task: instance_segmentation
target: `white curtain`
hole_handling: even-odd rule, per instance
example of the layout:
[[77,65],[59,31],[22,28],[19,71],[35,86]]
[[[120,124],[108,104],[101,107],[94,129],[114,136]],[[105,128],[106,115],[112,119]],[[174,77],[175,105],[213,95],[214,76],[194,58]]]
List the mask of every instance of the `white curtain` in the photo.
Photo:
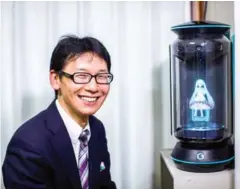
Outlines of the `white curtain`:
[[1,2],[1,99],[1,163],[4,157],[7,145],[12,135],[19,125],[40,111],[46,108],[53,99],[54,95],[48,80],[48,73],[51,53],[59,38],[65,34],[76,34],[80,36],[90,35],[100,39],[110,52],[112,59],[112,70],[114,77],[109,97],[104,105],[97,115],[105,124],[112,164],[112,176],[117,185],[118,189],[144,189],[159,188],[160,182],[159,152],[161,148],[172,148],[175,140],[170,136],[169,65],[169,58],[168,45],[175,39],[175,35],[169,30],[171,26],[185,22],[188,18],[189,7],[187,2]]
[[235,100],[234,98],[235,106],[235,132],[235,166],[234,183],[235,189],[236,189],[240,188],[240,160],[239,156],[240,152],[240,115],[239,117],[240,111],[240,97],[239,99],[240,93],[240,87],[239,89],[240,83],[240,56],[238,52],[240,51],[240,24],[239,20],[240,14],[240,2],[234,2],[234,8],[235,28],[235,74]]

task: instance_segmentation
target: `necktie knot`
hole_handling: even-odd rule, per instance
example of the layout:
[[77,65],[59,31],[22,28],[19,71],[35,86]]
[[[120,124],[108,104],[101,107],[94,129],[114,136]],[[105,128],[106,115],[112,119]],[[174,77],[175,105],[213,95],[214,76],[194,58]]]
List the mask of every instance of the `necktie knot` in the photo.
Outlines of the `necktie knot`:
[[87,129],[83,131],[82,132],[79,137],[80,142],[84,143],[85,145],[87,142],[88,137],[89,133],[89,130]]

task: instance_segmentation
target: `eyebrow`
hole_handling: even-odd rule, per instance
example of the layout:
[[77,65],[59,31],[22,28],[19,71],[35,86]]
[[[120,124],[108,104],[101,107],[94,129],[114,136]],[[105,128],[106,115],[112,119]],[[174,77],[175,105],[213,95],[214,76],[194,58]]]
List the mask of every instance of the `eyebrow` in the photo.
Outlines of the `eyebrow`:
[[[89,71],[83,68],[76,68],[80,71],[84,71],[87,72]],[[108,72],[108,70],[104,69],[102,69],[97,72]]]

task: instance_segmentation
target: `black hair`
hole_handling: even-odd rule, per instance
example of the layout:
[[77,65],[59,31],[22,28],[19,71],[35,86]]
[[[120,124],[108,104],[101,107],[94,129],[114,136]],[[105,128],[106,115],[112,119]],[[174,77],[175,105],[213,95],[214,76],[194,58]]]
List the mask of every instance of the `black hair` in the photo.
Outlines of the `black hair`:
[[[62,70],[67,62],[72,58],[87,52],[91,52],[97,55],[104,60],[107,64],[108,71],[110,72],[111,68],[111,59],[109,54],[107,50],[103,44],[97,39],[92,37],[85,37],[81,38],[75,35],[65,35],[60,38],[60,39],[57,44],[52,53],[50,65],[50,70],[55,70],[53,71],[58,72]],[[57,98],[57,91],[55,91],[55,98]]]

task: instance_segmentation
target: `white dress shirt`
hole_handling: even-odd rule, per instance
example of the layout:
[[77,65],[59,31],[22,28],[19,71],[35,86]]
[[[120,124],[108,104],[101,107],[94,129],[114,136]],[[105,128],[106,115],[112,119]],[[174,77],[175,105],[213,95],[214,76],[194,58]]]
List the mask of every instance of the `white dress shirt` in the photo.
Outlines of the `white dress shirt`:
[[89,141],[91,134],[89,123],[89,121],[87,124],[85,128],[83,129],[77,122],[73,120],[69,114],[62,108],[58,100],[56,100],[56,105],[59,112],[62,118],[67,130],[70,137],[71,141],[73,147],[76,160],[77,164],[78,164],[79,153],[80,147],[80,142],[79,137],[82,131],[87,129],[89,130],[88,141]]

